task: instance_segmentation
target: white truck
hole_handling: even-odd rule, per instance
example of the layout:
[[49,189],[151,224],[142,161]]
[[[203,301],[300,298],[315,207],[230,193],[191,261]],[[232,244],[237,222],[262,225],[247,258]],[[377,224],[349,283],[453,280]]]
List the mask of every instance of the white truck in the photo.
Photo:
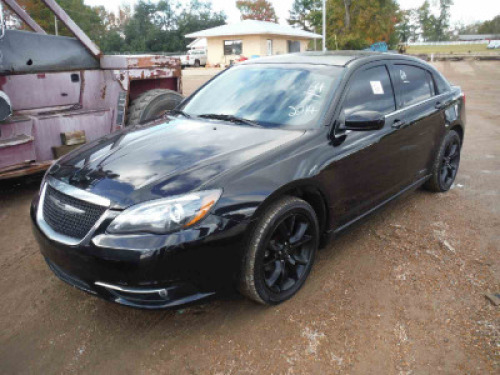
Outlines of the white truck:
[[195,66],[193,67],[205,66],[207,62],[207,57],[206,50],[198,49],[192,49],[194,50],[189,50],[186,55],[183,55],[179,56],[181,61],[181,64],[183,67],[188,66]]
[[500,49],[500,40],[491,40],[488,45],[487,48],[490,49]]

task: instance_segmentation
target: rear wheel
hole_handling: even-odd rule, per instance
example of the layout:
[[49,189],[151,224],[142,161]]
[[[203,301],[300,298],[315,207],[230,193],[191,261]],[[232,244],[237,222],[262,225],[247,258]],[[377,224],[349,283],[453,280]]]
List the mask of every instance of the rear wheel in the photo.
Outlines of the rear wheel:
[[175,91],[164,89],[154,89],[141,94],[130,104],[127,114],[127,120],[126,125],[135,125],[144,123],[158,118],[168,111],[173,109],[183,100],[183,96]]
[[199,60],[195,60],[194,66],[196,67],[200,67],[200,61]]
[[285,197],[270,206],[254,230],[243,260],[243,267],[240,282],[240,290],[244,295],[261,304],[275,305],[285,301],[290,298],[301,288],[308,276],[312,267],[319,242],[319,227],[315,212],[307,202],[295,197]]
[[424,187],[428,190],[436,192],[444,192],[450,189],[456,177],[458,170],[460,161],[461,141],[460,137],[456,131],[452,130],[445,136],[443,140],[433,165],[431,178],[425,183]]

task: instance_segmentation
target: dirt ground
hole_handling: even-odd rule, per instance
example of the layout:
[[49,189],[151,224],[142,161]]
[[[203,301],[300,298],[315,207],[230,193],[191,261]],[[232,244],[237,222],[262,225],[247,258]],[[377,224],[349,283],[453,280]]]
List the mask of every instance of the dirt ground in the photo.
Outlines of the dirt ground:
[[[336,239],[320,252],[308,282],[295,298],[277,307],[261,307],[238,296],[222,297],[201,305],[174,311],[141,311],[109,303],[79,291],[58,280],[45,264],[30,231],[29,204],[39,181],[2,185],[0,196],[0,374],[381,374],[385,375],[446,374],[498,374],[500,370],[500,307],[494,307],[483,295],[500,290],[500,62],[449,62],[436,65],[452,81],[465,90],[468,121],[460,171],[454,188],[448,194],[432,194],[419,189],[371,216]],[[184,92],[194,89],[214,72],[202,70],[185,74]]]

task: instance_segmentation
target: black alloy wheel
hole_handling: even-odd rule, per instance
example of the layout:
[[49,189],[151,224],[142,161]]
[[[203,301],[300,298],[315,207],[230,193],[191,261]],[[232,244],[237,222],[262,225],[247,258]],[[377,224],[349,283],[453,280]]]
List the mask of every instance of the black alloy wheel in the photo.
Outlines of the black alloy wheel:
[[311,259],[312,252],[311,245],[313,241],[313,234],[311,233],[313,226],[310,219],[299,213],[292,212],[281,220],[272,234],[267,244],[264,254],[263,264],[264,278],[267,286],[272,292],[279,293],[288,290],[301,280]]
[[443,187],[447,186],[451,186],[455,179],[458,169],[460,158],[460,145],[459,141],[456,137],[451,139],[451,140],[446,146],[444,154],[442,158],[440,173],[440,183]]
[[424,186],[428,190],[436,192],[445,192],[450,189],[454,182],[459,168],[461,147],[461,139],[459,135],[455,130],[451,130],[446,135],[441,143],[440,147],[433,164],[431,172],[432,172],[431,176]]
[[315,212],[311,206],[303,200],[295,197],[284,197],[270,206],[256,226],[252,233],[243,261],[243,267],[240,280],[240,291],[248,297],[259,303],[272,305],[280,303],[290,298],[302,287],[312,267],[319,242],[319,226]]

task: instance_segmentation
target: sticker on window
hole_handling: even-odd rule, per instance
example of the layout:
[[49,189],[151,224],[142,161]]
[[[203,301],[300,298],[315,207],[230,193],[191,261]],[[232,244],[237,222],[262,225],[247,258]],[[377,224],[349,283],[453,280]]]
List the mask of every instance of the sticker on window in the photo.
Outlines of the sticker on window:
[[400,70],[400,76],[401,80],[405,83],[409,83],[408,79],[407,81],[407,76],[405,72],[406,71]]
[[384,93],[383,87],[380,81],[370,81],[370,83],[372,90],[373,94],[378,95],[383,95]]

